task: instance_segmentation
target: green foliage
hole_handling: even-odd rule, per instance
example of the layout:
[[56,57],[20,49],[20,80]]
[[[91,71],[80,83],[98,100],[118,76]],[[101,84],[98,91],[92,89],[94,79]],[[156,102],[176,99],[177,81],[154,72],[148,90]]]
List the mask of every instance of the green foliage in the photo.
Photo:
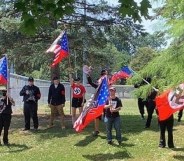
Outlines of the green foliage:
[[131,59],[130,66],[131,66],[133,70],[138,71],[141,69],[143,69],[155,56],[154,50],[148,47],[144,47],[142,48],[138,48],[137,53],[136,51],[135,55],[133,55]]
[[143,16],[146,20],[147,19],[149,18],[148,9],[149,8],[151,8],[151,4],[150,4],[149,0],[143,0],[139,3],[141,4],[139,6],[135,0],[119,0],[119,1],[121,4],[120,9],[120,13],[121,13],[123,17],[129,16],[129,17],[133,18],[134,21],[139,21],[140,23]]

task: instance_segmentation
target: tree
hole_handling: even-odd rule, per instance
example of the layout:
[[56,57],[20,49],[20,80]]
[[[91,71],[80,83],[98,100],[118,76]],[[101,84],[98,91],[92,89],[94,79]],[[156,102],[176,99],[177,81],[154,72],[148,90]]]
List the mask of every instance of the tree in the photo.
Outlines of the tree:
[[[56,20],[62,19],[65,15],[71,14],[74,10],[74,0],[64,0],[66,1],[60,0],[57,1],[53,0],[48,0],[50,1],[44,0],[45,1],[38,0],[32,1],[34,0],[26,0],[28,1],[22,0],[16,0],[14,6],[15,8],[18,13],[20,13],[22,22],[23,22],[21,27],[23,31],[27,32],[28,33],[33,34],[38,30],[44,26],[47,25],[51,24],[53,20],[53,18]],[[145,19],[149,18],[148,14],[148,10],[151,6],[149,0],[142,0],[139,4],[133,0],[120,0],[119,11],[121,13],[122,17],[126,17],[127,15],[133,19],[135,21],[141,21],[141,17],[144,17]],[[80,2],[81,1],[77,0],[76,3]],[[101,0],[102,4],[105,1]],[[85,0],[81,2],[85,3]]]

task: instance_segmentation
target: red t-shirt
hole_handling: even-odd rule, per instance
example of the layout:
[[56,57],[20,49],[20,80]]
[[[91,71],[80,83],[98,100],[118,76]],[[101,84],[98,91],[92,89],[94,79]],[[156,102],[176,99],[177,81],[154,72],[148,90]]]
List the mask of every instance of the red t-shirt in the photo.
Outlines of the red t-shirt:
[[86,90],[84,86],[80,84],[81,85],[76,85],[74,82],[72,86],[71,86],[73,90],[73,98],[82,98],[85,93],[86,93]]

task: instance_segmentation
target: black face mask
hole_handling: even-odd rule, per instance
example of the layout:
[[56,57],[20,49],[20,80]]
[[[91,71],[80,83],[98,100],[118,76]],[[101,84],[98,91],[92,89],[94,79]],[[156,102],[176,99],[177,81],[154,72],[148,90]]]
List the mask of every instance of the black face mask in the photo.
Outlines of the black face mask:
[[2,92],[4,93],[1,95],[6,96],[6,92]]

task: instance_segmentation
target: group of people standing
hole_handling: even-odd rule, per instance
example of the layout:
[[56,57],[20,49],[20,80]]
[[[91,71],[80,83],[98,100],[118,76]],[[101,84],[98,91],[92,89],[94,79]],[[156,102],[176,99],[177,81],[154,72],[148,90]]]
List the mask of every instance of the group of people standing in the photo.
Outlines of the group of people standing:
[[[104,108],[103,120],[106,125],[107,138],[108,144],[112,144],[112,129],[114,126],[116,133],[116,139],[120,145],[122,141],[121,130],[121,122],[119,112],[121,110],[122,104],[121,100],[116,96],[116,89],[109,83],[109,89],[110,95],[108,99]],[[34,130],[37,130],[39,125],[37,112],[38,110],[38,101],[41,97],[40,88],[34,85],[34,78],[29,76],[28,81],[28,85],[25,85],[20,92],[20,96],[23,96],[24,107],[23,109],[25,124],[24,131],[30,130],[30,120],[32,117]],[[54,120],[57,113],[60,115],[61,123],[61,128],[65,129],[64,111],[65,101],[66,103],[65,94],[65,89],[64,85],[60,82],[57,76],[53,78],[53,83],[50,85],[48,95],[48,106],[50,107],[51,111],[50,119],[48,127],[51,128],[54,126]],[[2,97],[0,103],[0,137],[3,127],[4,131],[3,139],[4,145],[8,145],[8,130],[10,125],[12,109],[11,106],[15,104],[12,98],[9,97],[6,90],[0,90],[2,92]],[[86,89],[85,88],[80,81],[80,78],[74,78],[70,77],[70,83],[72,90],[72,126],[77,118],[76,112],[79,108],[79,115],[83,110],[84,104],[86,99],[85,98]],[[148,115],[146,121],[145,128],[150,128],[153,113],[156,108],[155,99],[157,91],[153,90],[146,99],[138,98],[138,103],[139,111],[141,115],[142,119],[144,119],[144,106],[146,107]],[[159,147],[166,147],[165,132],[167,128],[168,134],[168,148],[174,148],[173,137],[173,128],[174,120],[173,115],[165,121],[159,121],[160,129],[160,140]],[[87,75],[87,79],[89,84],[96,89],[99,85],[104,77],[108,74],[106,70],[101,70],[100,77],[96,83],[93,82],[89,72]],[[98,136],[99,132],[99,121],[103,118],[100,116],[94,120],[94,129],[93,136]],[[135,88],[139,88],[140,86],[145,85],[144,81],[138,84],[135,84]],[[180,121],[182,116],[182,111],[180,111],[178,115],[178,121]],[[151,78],[146,78],[146,82],[151,83]]]

